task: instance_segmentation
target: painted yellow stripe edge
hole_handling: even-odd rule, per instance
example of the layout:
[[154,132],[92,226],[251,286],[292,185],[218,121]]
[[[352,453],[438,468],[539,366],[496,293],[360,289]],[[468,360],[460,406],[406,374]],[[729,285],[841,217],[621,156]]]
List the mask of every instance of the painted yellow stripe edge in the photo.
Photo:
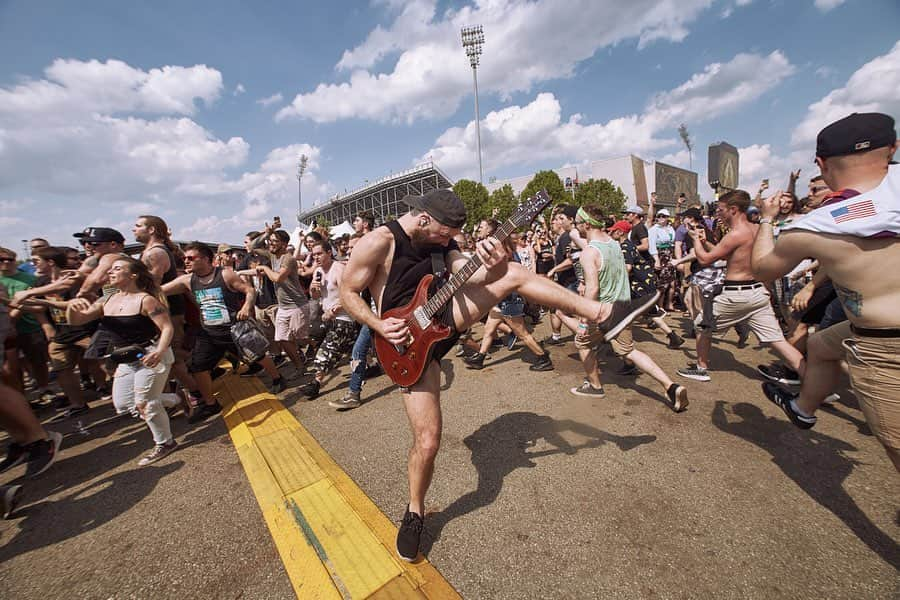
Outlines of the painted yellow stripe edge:
[[[337,598],[342,597],[313,547],[308,544],[294,522],[286,498],[270,468],[256,446],[254,430],[265,436],[273,430],[244,420],[241,409],[259,402],[267,403],[274,409],[271,414],[279,423],[278,429],[291,431],[307,454],[311,456],[363,523],[367,525],[403,573],[374,592],[370,597],[382,597],[385,591],[391,596],[403,589],[407,590],[400,597],[424,597],[436,600],[461,597],[426,559],[412,565],[398,560],[394,556],[396,527],[341,468],[289,411],[255,379],[238,380],[234,375],[220,378],[217,391],[223,406],[223,416],[257,499],[296,593],[303,598]],[[238,394],[252,388],[252,395],[238,398]]]

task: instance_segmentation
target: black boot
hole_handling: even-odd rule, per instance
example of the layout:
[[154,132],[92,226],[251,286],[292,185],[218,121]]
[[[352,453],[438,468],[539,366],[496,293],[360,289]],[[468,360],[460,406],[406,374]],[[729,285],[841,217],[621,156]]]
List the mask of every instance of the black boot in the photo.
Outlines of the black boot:
[[668,335],[669,342],[667,347],[674,349],[678,348],[684,344],[685,340],[679,336],[672,330]]
[[545,354],[539,356],[536,362],[532,364],[529,368],[532,371],[550,371],[554,369],[554,366],[552,362],[548,353],[543,353]]

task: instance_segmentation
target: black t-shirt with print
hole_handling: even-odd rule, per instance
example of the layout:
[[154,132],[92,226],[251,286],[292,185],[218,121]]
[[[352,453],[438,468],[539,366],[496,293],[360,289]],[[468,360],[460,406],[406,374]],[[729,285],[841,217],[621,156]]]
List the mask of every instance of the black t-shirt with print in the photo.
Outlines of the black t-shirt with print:
[[631,292],[634,299],[652,293],[656,291],[656,277],[652,262],[642,257],[642,253],[638,252],[634,243],[630,240],[622,240],[620,243],[626,265],[631,265],[630,278]]

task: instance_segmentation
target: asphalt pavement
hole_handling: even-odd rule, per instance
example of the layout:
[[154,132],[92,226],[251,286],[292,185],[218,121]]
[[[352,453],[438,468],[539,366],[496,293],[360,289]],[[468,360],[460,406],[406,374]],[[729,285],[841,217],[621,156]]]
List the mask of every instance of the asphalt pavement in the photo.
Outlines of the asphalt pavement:
[[[557,370],[543,374],[527,370],[530,353],[521,347],[494,352],[482,371],[471,371],[455,356],[444,359],[444,435],[428,503],[426,556],[465,598],[896,598],[900,589],[900,478],[865,424],[852,393],[842,389],[841,400],[822,412],[814,430],[799,431],[762,396],[755,364],[773,361],[771,353],[758,348],[736,349],[734,333],[713,347],[711,383],[685,381],[691,399],[688,411],[677,415],[667,407],[661,388],[647,376],[622,377],[612,374],[620,363],[613,357],[603,357],[605,399],[571,396],[583,376],[572,344],[550,348]],[[149,468],[135,465],[152,443],[144,424],[127,418],[110,420],[111,406],[98,404],[87,423],[87,434],[70,431],[59,462],[27,486],[22,506],[12,519],[0,522],[0,598],[170,598],[290,598],[292,589],[221,418],[190,428],[181,417],[174,421],[181,449]],[[384,376],[367,383],[361,408],[340,413],[326,405],[346,390],[346,366],[314,401],[302,401],[294,388],[280,395],[284,403],[387,516],[399,521],[406,501],[406,458],[409,436],[401,394]],[[639,328],[634,333],[639,346],[672,375],[694,353],[666,349],[662,335]],[[21,468],[2,475],[1,484],[21,475]],[[536,337],[547,335],[546,325],[540,325]]]

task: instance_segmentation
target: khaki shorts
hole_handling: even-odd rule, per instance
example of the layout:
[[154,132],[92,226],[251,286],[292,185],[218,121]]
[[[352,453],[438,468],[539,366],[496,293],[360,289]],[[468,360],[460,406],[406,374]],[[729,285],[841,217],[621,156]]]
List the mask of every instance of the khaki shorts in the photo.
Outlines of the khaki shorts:
[[[730,289],[726,286],[720,294],[713,299],[713,327],[715,335],[722,335],[732,327],[746,321],[761,343],[771,343],[785,340],[784,336],[771,305],[769,292],[764,285],[759,284],[751,289]],[[695,326],[703,328],[703,315],[698,315],[695,319]]]
[[[609,343],[617,357],[624,357],[631,353],[634,349],[634,345],[631,326],[628,326],[613,340]],[[596,325],[591,324],[588,329],[586,336],[575,335],[575,345],[578,350],[585,350],[590,349],[604,342],[604,332],[600,331]]]
[[[900,450],[900,337],[883,338],[863,336],[851,332],[849,337],[843,340],[853,390],[857,396],[869,427],[884,446],[896,450]],[[840,324],[826,329],[823,333],[840,326]]]
[[275,341],[298,341],[305,340],[309,338],[310,321],[308,304],[302,307],[296,308],[278,308],[275,319],[275,333],[274,337]]
[[50,369],[54,373],[62,371],[74,369],[76,367],[79,360],[90,345],[91,338],[87,337],[72,343],[64,344],[51,341],[48,348],[49,353]]

